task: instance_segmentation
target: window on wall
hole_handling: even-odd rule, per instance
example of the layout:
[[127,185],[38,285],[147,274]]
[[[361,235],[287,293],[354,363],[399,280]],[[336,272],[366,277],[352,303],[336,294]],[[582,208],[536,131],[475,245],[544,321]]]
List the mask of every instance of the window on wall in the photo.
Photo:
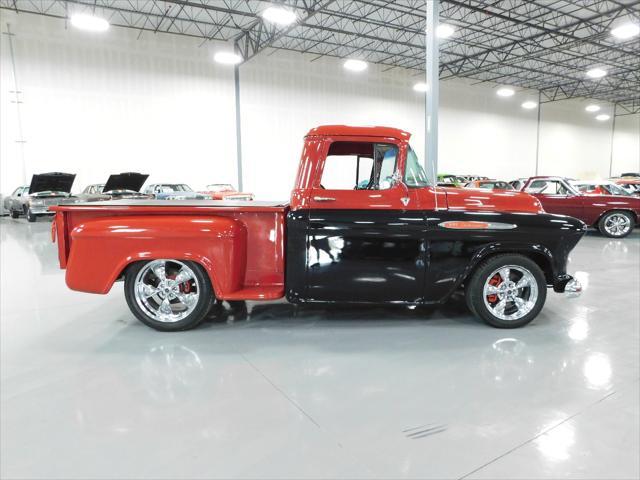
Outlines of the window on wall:
[[397,165],[398,149],[396,145],[367,142],[333,142],[330,147],[324,165],[321,181],[321,186],[326,189],[333,190],[382,190],[390,188],[393,184],[393,178]]

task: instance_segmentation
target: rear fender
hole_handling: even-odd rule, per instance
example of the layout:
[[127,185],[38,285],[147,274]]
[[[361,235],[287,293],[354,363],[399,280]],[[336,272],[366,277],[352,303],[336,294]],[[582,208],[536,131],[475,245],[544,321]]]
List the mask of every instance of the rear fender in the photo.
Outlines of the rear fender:
[[246,269],[247,247],[247,233],[244,224],[234,219],[226,217],[190,215],[142,215],[109,217],[86,221],[76,226],[71,232],[71,248],[66,271],[66,283],[72,290],[103,294],[108,293],[115,281],[129,265],[135,262],[164,258],[194,261],[200,264],[207,271],[216,295],[222,295],[242,288]]

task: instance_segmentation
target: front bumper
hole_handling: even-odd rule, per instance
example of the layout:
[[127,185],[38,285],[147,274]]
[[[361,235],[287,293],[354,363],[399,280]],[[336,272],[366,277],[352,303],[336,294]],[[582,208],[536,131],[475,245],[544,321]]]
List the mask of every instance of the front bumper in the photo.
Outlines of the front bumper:
[[560,293],[564,293],[569,298],[575,298],[580,296],[582,292],[583,288],[581,283],[576,279],[570,275],[566,274],[556,280],[553,287],[555,292]]
[[48,209],[50,205],[30,205],[29,208],[33,214],[40,215],[45,215],[43,214],[52,215],[55,213],[53,212],[48,210]]

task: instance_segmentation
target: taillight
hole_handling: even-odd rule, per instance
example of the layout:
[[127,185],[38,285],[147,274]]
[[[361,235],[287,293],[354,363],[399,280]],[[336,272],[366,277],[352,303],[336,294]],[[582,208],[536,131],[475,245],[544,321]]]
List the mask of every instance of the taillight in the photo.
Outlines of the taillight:
[[55,243],[56,242],[57,218],[59,214],[60,213],[56,213],[51,224],[51,237],[52,243]]

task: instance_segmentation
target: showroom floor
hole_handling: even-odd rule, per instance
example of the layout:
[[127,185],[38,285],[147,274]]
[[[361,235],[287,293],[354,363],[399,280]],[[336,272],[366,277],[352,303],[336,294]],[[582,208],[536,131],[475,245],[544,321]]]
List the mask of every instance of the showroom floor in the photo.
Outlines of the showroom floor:
[[59,269],[47,219],[34,224],[1,218],[1,477],[6,478],[233,478],[560,478],[639,478],[639,392],[640,232],[618,242],[590,233],[573,252],[570,269],[577,272],[587,290],[580,299],[569,300],[552,293],[542,314],[529,326],[518,330],[496,330],[474,320],[459,300],[437,310],[394,308],[299,308],[282,303],[252,304],[232,311],[192,332],[161,334],[139,324],[128,311],[119,283],[107,297],[69,292]]

